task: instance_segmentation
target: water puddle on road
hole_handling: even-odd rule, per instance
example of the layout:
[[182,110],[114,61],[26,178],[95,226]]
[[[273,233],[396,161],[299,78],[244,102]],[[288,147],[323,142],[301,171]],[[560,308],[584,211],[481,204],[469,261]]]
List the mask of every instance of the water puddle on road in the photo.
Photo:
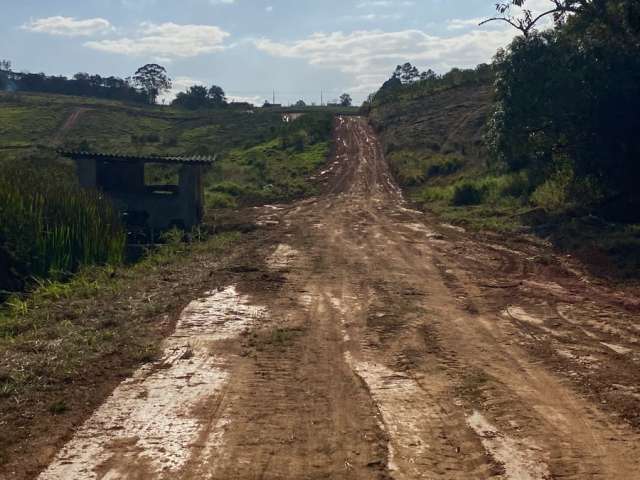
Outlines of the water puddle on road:
[[487,420],[481,413],[475,411],[467,420],[468,426],[479,436],[486,451],[498,462],[503,465],[505,472],[503,479],[510,480],[549,480],[550,476],[548,466],[538,458],[540,449],[534,445],[520,440],[516,440],[502,434],[493,426]]
[[182,313],[173,335],[166,340],[161,359],[143,366],[131,377],[119,385],[105,402],[76,433],[72,440],[60,451],[51,465],[39,476],[40,480],[79,480],[105,478],[174,478],[192,457],[194,444],[199,443],[201,452],[214,451],[221,441],[215,427],[208,435],[203,449],[201,435],[207,422],[198,416],[199,407],[216,399],[229,379],[229,359],[212,354],[217,341],[233,339],[263,316],[266,312],[263,307],[251,305],[248,298],[239,294],[234,286],[209,293],[206,297],[190,303]]

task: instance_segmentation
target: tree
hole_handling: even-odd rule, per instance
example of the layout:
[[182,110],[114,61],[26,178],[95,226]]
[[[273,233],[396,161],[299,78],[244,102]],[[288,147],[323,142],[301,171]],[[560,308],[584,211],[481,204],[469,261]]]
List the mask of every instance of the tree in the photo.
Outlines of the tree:
[[0,70],[9,71],[11,70],[12,62],[8,60],[0,60]]
[[401,81],[402,84],[410,84],[415,82],[420,79],[420,73],[418,69],[410,63],[407,63],[397,66],[394,72],[393,77]]
[[398,78],[394,76],[388,80],[382,85],[381,90],[382,91],[386,91],[393,90],[402,86],[402,83],[399,78]]
[[352,105],[352,97],[347,93],[345,93],[340,96],[340,105],[344,107],[348,107]]
[[133,77],[133,81],[135,86],[143,90],[147,96],[149,103],[152,104],[156,103],[157,98],[160,94],[160,93],[168,91],[172,85],[171,79],[167,75],[166,69],[160,65],[154,64],[147,64],[137,70]]
[[214,106],[224,106],[227,102],[226,96],[224,90],[218,86],[214,85],[209,88],[207,97],[209,102]]
[[215,85],[208,89],[204,86],[197,85],[189,87],[187,91],[178,93],[175,100],[171,103],[174,105],[193,110],[201,108],[211,108],[220,107],[226,105],[226,97],[222,88]]
[[302,100],[298,100],[295,104],[295,107],[301,108],[306,107],[306,103],[301,99]]
[[[498,16],[486,20],[480,23],[480,25],[495,21],[503,21],[520,30],[525,38],[528,38],[535,29],[535,26],[544,18],[552,15],[557,25],[565,21],[568,15],[574,13],[578,13],[592,7],[596,4],[604,5],[604,1],[580,0],[548,0],[548,8],[544,9],[541,13],[534,15],[532,11],[526,8],[527,4],[527,0],[509,0],[495,3]],[[513,6],[521,10],[519,15],[513,15],[512,10]]]
[[208,97],[207,87],[196,85],[188,88],[186,92],[179,92],[171,104],[193,110],[206,107],[208,102],[207,95]]
[[431,81],[437,79],[437,75],[433,70],[429,69],[426,71],[421,73],[420,76],[420,80],[423,81]]
[[616,214],[639,215],[640,193],[637,186],[640,182],[640,140],[637,133],[640,129],[640,23],[640,6],[637,0],[586,1],[570,3],[576,8],[565,20],[557,21],[555,30],[538,32],[532,27],[515,39],[507,49],[498,53],[493,67],[496,73],[496,109],[489,128],[490,147],[497,158],[512,169],[526,169],[535,186],[558,174],[567,180],[566,191],[582,204],[606,200],[619,207],[608,211]]

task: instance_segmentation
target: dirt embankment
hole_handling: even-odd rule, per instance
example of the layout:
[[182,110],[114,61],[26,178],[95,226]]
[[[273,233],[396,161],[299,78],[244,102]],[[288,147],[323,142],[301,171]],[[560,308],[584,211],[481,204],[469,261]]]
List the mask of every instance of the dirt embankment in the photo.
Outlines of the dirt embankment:
[[456,154],[464,160],[466,168],[483,167],[487,159],[487,153],[483,138],[493,105],[493,87],[489,85],[470,85],[452,88],[414,99],[406,99],[402,98],[376,106],[371,112],[370,121],[376,131],[380,132],[383,145],[387,153],[405,150],[411,152],[417,152],[424,156]]
[[257,250],[231,267],[235,276],[190,304],[183,312],[173,335],[166,340],[162,359],[146,366],[122,383],[57,455],[40,479],[146,478],[171,479],[488,479],[635,479],[640,468],[640,377],[640,337],[637,292],[613,290],[590,279],[571,259],[554,255],[547,246],[531,238],[511,241],[475,237],[408,208],[391,176],[375,134],[362,118],[344,118],[337,124],[335,157],[321,175],[326,189],[318,198],[260,210],[258,222],[266,239],[278,241],[267,251]]

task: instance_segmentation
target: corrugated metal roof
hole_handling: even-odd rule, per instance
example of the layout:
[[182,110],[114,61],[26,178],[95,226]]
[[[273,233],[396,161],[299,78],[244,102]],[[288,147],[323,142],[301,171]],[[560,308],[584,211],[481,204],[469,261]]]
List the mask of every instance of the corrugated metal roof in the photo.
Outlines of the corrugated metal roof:
[[59,154],[75,160],[95,160],[121,162],[164,163],[181,164],[210,164],[214,163],[217,157],[203,156],[166,156],[144,155],[133,155],[114,152],[115,153],[77,151],[70,151],[58,150]]

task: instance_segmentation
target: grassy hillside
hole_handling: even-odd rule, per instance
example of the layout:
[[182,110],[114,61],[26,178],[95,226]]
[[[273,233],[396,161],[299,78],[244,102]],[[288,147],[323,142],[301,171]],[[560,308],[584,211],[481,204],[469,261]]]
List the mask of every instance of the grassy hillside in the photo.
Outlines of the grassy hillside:
[[370,114],[370,120],[375,129],[381,132],[386,154],[396,175],[403,186],[414,187],[442,183],[441,176],[455,174],[462,170],[483,170],[486,165],[486,154],[482,138],[485,124],[491,109],[491,85],[453,87],[430,95],[405,97],[401,92],[385,101],[376,103]]
[[[119,150],[138,153],[190,154],[195,153],[209,154],[225,152],[230,148],[246,144],[254,144],[269,138],[281,122],[279,113],[260,111],[254,114],[231,109],[212,110],[204,112],[195,112],[169,107],[154,107],[81,97],[40,94],[2,94],[0,96],[0,149],[18,146],[58,145],[69,148],[83,147],[95,150]],[[76,122],[66,123],[73,112],[79,112]]]
[[[334,112],[310,109],[304,116],[290,124],[283,124],[281,110],[259,110],[251,111],[229,108],[199,111],[189,111],[172,107],[151,107],[112,101],[79,97],[42,94],[2,94],[0,98],[0,161],[20,157],[31,157],[36,149],[47,152],[52,162],[65,162],[53,154],[53,148],[75,149],[142,154],[178,155],[217,155],[220,163],[208,174],[206,186],[211,207],[231,206],[240,203],[284,200],[314,191],[305,178],[324,161],[329,148],[331,118]],[[171,175],[171,171],[160,171],[158,176]],[[298,143],[285,141],[291,137],[298,137]]]
[[[152,107],[106,100],[45,94],[4,94],[0,96],[0,198],[11,200],[0,206],[0,267],[0,300],[4,291],[14,291],[30,284],[31,276],[60,278],[88,263],[102,262],[115,257],[104,252],[86,253],[100,242],[80,236],[88,227],[85,213],[88,209],[109,212],[110,206],[100,199],[91,199],[78,189],[73,163],[55,154],[57,148],[142,154],[216,156],[218,161],[205,175],[205,197],[207,210],[289,200],[316,192],[309,176],[325,162],[329,151],[333,112],[312,110],[293,122],[284,124],[281,112],[274,110],[249,110],[229,108],[195,111],[159,106]],[[169,183],[178,177],[172,166],[157,166],[149,171],[150,179],[159,183]],[[97,220],[90,231],[114,230],[113,244],[121,244],[120,229],[112,224],[105,212],[105,221]],[[74,245],[74,252],[67,251],[66,244]],[[12,188],[19,183],[20,189]]]
[[405,95],[403,87],[384,95],[381,100],[374,101],[368,117],[380,134],[393,172],[408,198],[420,208],[436,213],[445,221],[472,229],[497,231],[504,233],[532,233],[550,240],[563,250],[578,255],[590,264],[597,273],[637,278],[640,271],[640,225],[604,220],[597,212],[578,204],[567,204],[561,190],[562,178],[552,177],[534,182],[526,169],[516,172],[508,171],[491,160],[484,137],[493,107],[493,85],[488,83],[477,85],[463,85],[420,95]]

